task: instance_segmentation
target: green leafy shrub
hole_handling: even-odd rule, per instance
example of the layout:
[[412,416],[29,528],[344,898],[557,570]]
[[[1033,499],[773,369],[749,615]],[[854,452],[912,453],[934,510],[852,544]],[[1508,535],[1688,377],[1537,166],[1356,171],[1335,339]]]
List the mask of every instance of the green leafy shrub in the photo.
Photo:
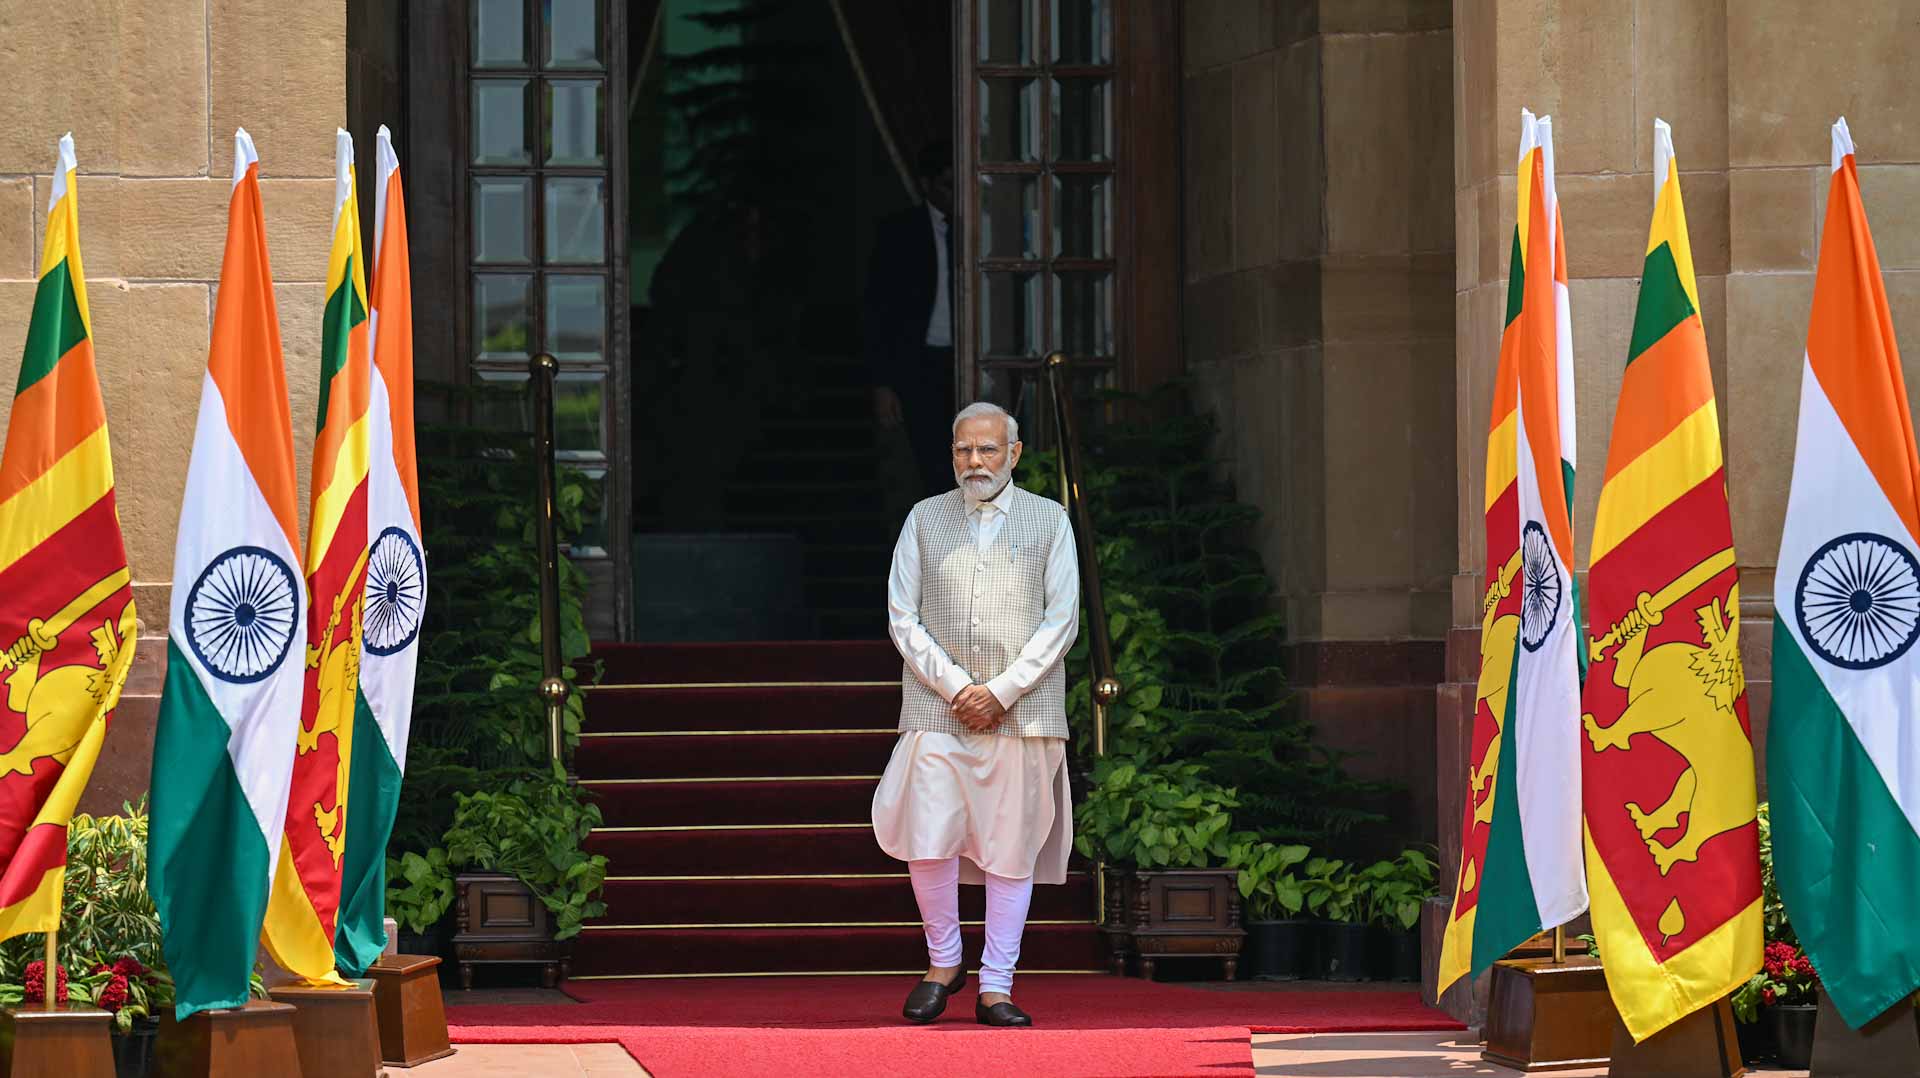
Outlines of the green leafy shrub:
[[1165,764],[1147,770],[1109,756],[1095,766],[1092,789],[1079,807],[1076,847],[1083,856],[1144,869],[1209,867],[1223,863],[1230,851],[1231,810],[1238,804],[1234,792],[1202,779],[1200,766],[1189,764]]
[[404,931],[425,935],[444,915],[456,897],[452,869],[445,849],[435,846],[423,854],[409,851],[397,858],[389,857],[387,864],[388,891],[387,912]]
[[1247,905],[1247,921],[1275,921],[1297,916],[1304,908],[1306,897],[1302,881],[1290,870],[1308,858],[1309,848],[1303,845],[1279,845],[1243,837],[1229,849],[1226,866],[1238,869],[1237,887]]
[[1357,920],[1408,931],[1418,924],[1422,903],[1437,892],[1434,880],[1436,869],[1435,862],[1421,850],[1408,848],[1395,859],[1376,862],[1359,872],[1355,882],[1359,891]]
[[1305,864],[1303,886],[1307,908],[1315,914],[1335,922],[1356,922],[1361,893],[1356,883],[1354,872],[1343,860],[1320,857],[1313,857]]
[[446,835],[446,861],[455,868],[472,868],[512,875],[526,885],[552,914],[557,941],[577,936],[585,920],[605,913],[606,905],[598,897],[604,886],[607,858],[584,852],[584,842],[602,819],[600,810],[562,776],[532,776],[516,779],[501,790],[457,795],[455,818]]

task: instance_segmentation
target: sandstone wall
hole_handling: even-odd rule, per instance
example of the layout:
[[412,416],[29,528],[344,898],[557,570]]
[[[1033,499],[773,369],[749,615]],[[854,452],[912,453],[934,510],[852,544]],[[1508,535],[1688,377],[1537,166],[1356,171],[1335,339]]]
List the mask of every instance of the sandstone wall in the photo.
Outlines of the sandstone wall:
[[[117,499],[143,628],[134,670],[85,807],[102,810],[144,790],[165,645],[174,538],[206,355],[213,299],[224,244],[235,126],[246,126],[256,142],[296,433],[304,531],[308,442],[318,383],[320,319],[331,215],[334,129],[345,121],[345,0],[82,0],[0,0],[0,67],[11,73],[5,123],[0,123],[0,362],[16,370],[28,325],[57,139],[71,130],[76,144],[81,232],[97,356],[116,470]],[[0,424],[12,398],[0,393]],[[354,132],[370,148],[372,132]]]

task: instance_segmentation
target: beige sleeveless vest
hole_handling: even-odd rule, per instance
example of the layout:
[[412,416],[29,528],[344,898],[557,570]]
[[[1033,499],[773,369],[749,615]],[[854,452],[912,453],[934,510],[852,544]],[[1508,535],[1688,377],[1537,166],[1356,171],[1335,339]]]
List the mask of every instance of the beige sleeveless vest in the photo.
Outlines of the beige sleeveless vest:
[[[920,617],[926,629],[975,684],[983,684],[1005,672],[1042,625],[1045,606],[1045,572],[1064,508],[1055,501],[1012,487],[1005,518],[991,548],[980,553],[967,526],[965,496],[958,488],[919,503],[914,512],[921,567]],[[1011,736],[1066,738],[1064,655],[1006,714],[994,732]],[[974,732],[952,717],[948,702],[921,682],[903,662],[903,700],[899,729],[965,734]]]

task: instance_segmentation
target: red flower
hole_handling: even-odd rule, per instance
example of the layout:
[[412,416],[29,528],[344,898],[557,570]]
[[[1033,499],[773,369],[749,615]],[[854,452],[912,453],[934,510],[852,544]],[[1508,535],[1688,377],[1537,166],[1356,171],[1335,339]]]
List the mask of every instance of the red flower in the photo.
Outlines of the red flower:
[[1811,976],[1814,971],[1811,963],[1808,958],[1802,956],[1795,959],[1792,964],[1792,967],[1795,972],[1806,976]]
[[127,1001],[129,993],[127,976],[123,974],[115,974],[101,990],[96,1000],[96,1004],[107,1011],[116,1013]]
[[119,975],[128,976],[145,976],[149,972],[144,965],[134,958],[129,956],[118,959],[112,966],[112,972]]
[[[37,959],[26,966],[23,977],[23,1001],[28,1002],[43,1002],[45,989],[45,962]],[[56,1001],[62,1003],[68,1002],[69,996],[66,971],[63,966],[56,965]]]
[[1765,972],[1770,978],[1779,979],[1784,975],[1785,964],[1781,959],[1774,957],[1768,957],[1764,963]]
[[1774,1005],[1776,998],[1776,991],[1771,987],[1765,987],[1762,991],[1762,997],[1764,1005]]

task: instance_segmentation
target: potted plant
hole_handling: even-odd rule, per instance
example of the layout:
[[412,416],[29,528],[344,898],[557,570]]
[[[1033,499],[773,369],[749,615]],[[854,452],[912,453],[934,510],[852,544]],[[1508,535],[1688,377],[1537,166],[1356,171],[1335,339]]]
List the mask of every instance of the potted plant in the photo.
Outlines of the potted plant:
[[1105,925],[1114,973],[1123,973],[1129,952],[1138,953],[1141,975],[1152,979],[1159,958],[1171,956],[1209,956],[1223,959],[1226,978],[1233,980],[1245,932],[1241,925],[1237,870],[1223,866],[1236,837],[1230,834],[1232,809],[1238,805],[1234,792],[1204,780],[1197,764],[1165,764],[1150,769],[1104,757],[1095,767],[1088,797],[1078,808],[1076,847],[1083,856],[1107,861],[1109,882]]
[[1229,849],[1228,864],[1238,870],[1237,887],[1246,904],[1248,939],[1247,954],[1249,975],[1261,980],[1293,980],[1313,975],[1317,963],[1315,923],[1298,916],[1305,904],[1305,890],[1291,868],[1308,858],[1308,846],[1242,841]]
[[454,874],[445,849],[437,846],[423,853],[407,852],[397,858],[389,856],[387,863],[387,914],[395,920],[398,927],[397,950],[401,953],[444,957],[448,956],[452,930],[448,915],[455,898]]
[[[1773,1058],[1776,1054],[1773,1019],[1765,1016],[1763,989],[1767,986],[1759,982],[1765,972],[1752,979],[1733,998],[1737,1035],[1743,1061],[1756,1062]],[[1764,938],[1769,946],[1777,942],[1797,945],[1797,936],[1787,917],[1784,903],[1778,892],[1772,855],[1770,822],[1767,802],[1758,804],[1756,817],[1762,888],[1762,903]]]
[[[53,988],[56,1000],[95,1005],[115,1015],[111,1033],[118,1076],[136,1078],[150,1072],[159,1013],[173,1007],[173,983],[165,968],[159,919],[146,886],[147,817],[144,798],[136,805],[125,805],[123,815],[76,814],[69,823],[67,868]],[[0,945],[0,1004],[17,1005],[44,1001],[46,977],[43,934],[20,935]]]
[[1370,979],[1367,925],[1360,911],[1361,888],[1353,870],[1341,859],[1315,857],[1306,862],[1304,886],[1307,908],[1322,918],[1322,951],[1325,979],[1336,981],[1357,981]]
[[1395,859],[1379,861],[1358,873],[1359,903],[1364,920],[1370,925],[1373,973],[1380,978],[1414,983],[1420,979],[1420,943],[1415,928],[1419,922],[1423,902],[1434,894],[1435,862],[1423,852],[1409,847]]
[[1775,1058],[1780,1067],[1799,1068],[1809,1067],[1818,1008],[1819,978],[1810,960],[1796,944],[1776,940],[1765,945],[1762,969],[1732,995],[1732,1004],[1738,1021],[1748,1023],[1764,1020],[1772,1033]]
[[474,964],[540,964],[547,987],[566,977],[569,949],[563,944],[579,933],[586,919],[604,914],[607,905],[598,898],[604,886],[607,858],[584,852],[584,842],[601,820],[600,811],[559,774],[535,774],[513,779],[503,789],[458,795],[453,825],[446,833],[447,861],[464,870],[455,880],[458,932],[452,941],[463,987],[470,987]]

